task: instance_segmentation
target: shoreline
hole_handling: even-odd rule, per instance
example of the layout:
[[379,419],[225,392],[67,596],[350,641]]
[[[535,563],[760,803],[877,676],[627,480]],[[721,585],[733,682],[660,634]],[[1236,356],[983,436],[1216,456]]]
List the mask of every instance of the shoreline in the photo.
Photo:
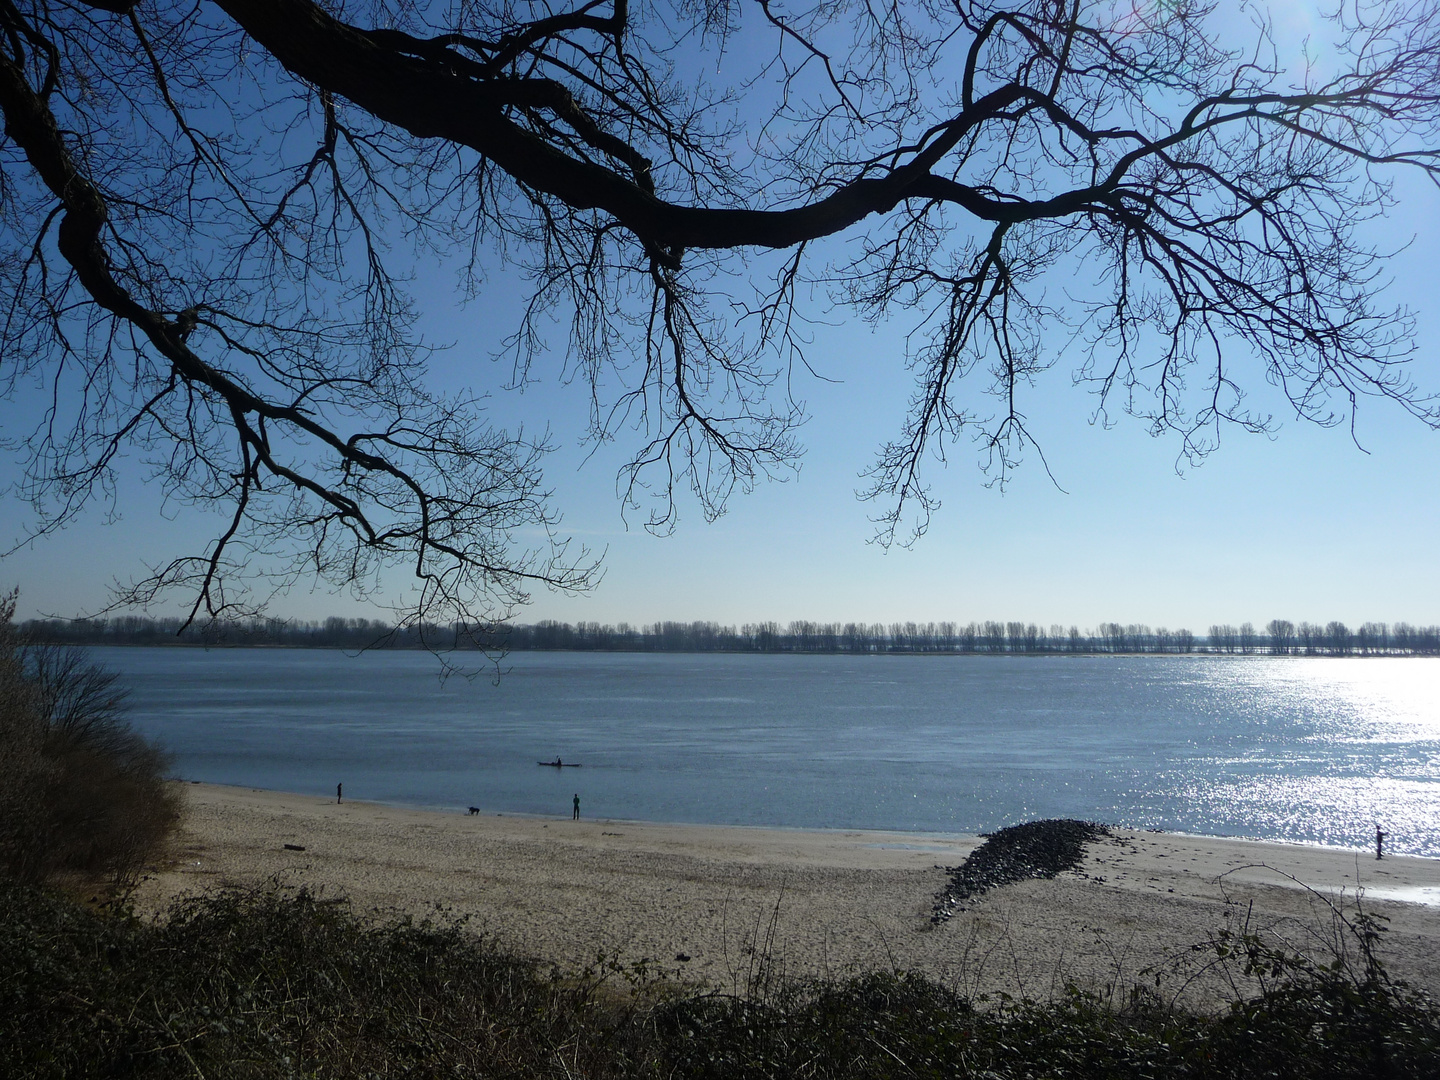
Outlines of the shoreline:
[[[750,830],[764,832],[825,835],[839,834],[871,834],[895,837],[911,837],[944,842],[978,842],[990,834],[896,829],[771,825],[657,820],[608,817],[587,819],[615,825],[661,829],[669,827],[680,829]],[[1096,822],[1113,831],[1128,834],[1166,836],[1222,843],[1265,845],[1281,848],[1298,848],[1364,859],[1373,856],[1374,847],[1355,847],[1308,840],[1215,834]],[[420,804],[354,799],[346,803],[399,811],[435,814],[447,817],[457,814],[466,815],[466,808],[458,805]],[[277,789],[215,783],[172,777],[167,781],[175,784],[312,799],[322,804],[329,803],[329,796]],[[549,822],[570,820],[563,815],[483,808],[480,815]],[[1430,855],[1386,851],[1385,860],[1410,859],[1430,861],[1440,865],[1440,854]]]
[[[1258,647],[1248,653],[1198,646],[1189,651],[1164,651],[1152,649],[1058,649],[1033,651],[937,649],[922,650],[888,649],[881,651],[857,652],[838,649],[775,649],[721,648],[687,649],[624,648],[505,648],[494,650],[503,657],[519,654],[735,656],[837,656],[861,658],[894,657],[935,658],[1007,658],[1020,660],[1149,657],[1168,659],[1207,658],[1233,660],[1330,660],[1435,659],[1440,653],[1411,650],[1405,652],[1394,646],[1385,651],[1331,653],[1327,651],[1274,653]],[[427,653],[445,658],[456,655],[490,657],[492,652],[482,648],[436,650],[423,645],[375,645],[165,640],[123,641],[102,637],[73,639],[54,637],[40,643],[82,648],[134,648],[223,650],[312,650],[349,652],[353,654],[381,652]]]
[[[277,885],[348,898],[356,910],[380,915],[454,916],[508,948],[574,970],[603,958],[719,989],[741,988],[760,966],[801,978],[842,976],[873,969],[919,971],[966,992],[1045,996],[1071,981],[1088,987],[1123,986],[1229,925],[1315,940],[1333,920],[1331,906],[1353,909],[1357,886],[1365,890],[1364,907],[1390,920],[1382,955],[1398,977],[1440,991],[1440,859],[1393,855],[1380,862],[1349,849],[1120,829],[1090,845],[1082,867],[1050,880],[1030,880],[992,889],[938,927],[930,922],[935,893],[981,839],[977,836],[869,830],[817,830],[557,818],[490,812],[475,815],[179,781],[187,807],[172,864],[142,882],[134,897],[137,910],[155,914],[172,899],[230,885]],[[1216,990],[1203,980],[1188,984],[1187,998],[1203,1001]]]

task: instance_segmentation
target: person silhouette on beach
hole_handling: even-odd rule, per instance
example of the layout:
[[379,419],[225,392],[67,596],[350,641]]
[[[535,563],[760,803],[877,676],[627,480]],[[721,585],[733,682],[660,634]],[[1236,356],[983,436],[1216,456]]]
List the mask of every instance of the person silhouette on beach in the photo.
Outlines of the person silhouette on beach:
[[337,783],[337,804],[341,803],[342,799],[342,795],[343,783]]
[[577,792],[573,797],[573,807],[572,820],[579,820],[580,816],[580,802],[578,794]]
[[1383,858],[1383,842],[1386,834],[1381,829],[1377,823],[1376,830],[1376,859],[1379,860]]

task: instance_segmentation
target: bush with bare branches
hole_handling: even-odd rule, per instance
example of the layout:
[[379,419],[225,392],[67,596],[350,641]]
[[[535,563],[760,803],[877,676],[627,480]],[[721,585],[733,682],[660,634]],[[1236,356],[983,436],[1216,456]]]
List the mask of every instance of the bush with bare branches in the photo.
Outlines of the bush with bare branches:
[[124,719],[125,692],[117,686],[117,676],[89,662],[83,651],[55,646],[24,647],[9,628],[16,597],[12,594],[0,602],[0,871],[24,882],[37,883],[66,878],[107,878],[120,885],[128,884],[168,836],[178,817],[178,801],[164,778],[170,761],[162,749],[135,731]]

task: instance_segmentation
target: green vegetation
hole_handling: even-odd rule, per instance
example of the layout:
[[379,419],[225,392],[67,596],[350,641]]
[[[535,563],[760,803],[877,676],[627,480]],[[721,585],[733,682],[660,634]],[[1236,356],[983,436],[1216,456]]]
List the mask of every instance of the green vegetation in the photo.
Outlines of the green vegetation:
[[341,902],[276,891],[233,892],[180,903],[158,922],[94,913],[34,889],[0,885],[0,1036],[9,1075],[21,1077],[511,1077],[516,1078],[1009,1077],[1433,1077],[1440,1074],[1440,1014],[1428,998],[1389,981],[1373,956],[1377,927],[1366,918],[1348,924],[1351,947],[1321,961],[1284,952],[1254,936],[1220,935],[1204,949],[1206,963],[1230,966],[1255,991],[1212,1017],[1166,1008],[1155,994],[1133,990],[1118,1008],[1075,989],[1058,1002],[971,1001],[919,976],[884,972],[832,983],[779,986],[759,976],[739,994],[695,993],[635,971],[600,965],[584,973],[563,973],[509,955],[456,922],[367,924]]
[[81,885],[106,878],[123,888],[153,856],[175,825],[179,805],[164,780],[169,761],[163,751],[130,728],[123,715],[126,694],[116,686],[117,676],[89,663],[82,651],[56,646],[24,646],[9,628],[16,596],[0,597],[0,873],[22,882],[36,883],[69,880]]

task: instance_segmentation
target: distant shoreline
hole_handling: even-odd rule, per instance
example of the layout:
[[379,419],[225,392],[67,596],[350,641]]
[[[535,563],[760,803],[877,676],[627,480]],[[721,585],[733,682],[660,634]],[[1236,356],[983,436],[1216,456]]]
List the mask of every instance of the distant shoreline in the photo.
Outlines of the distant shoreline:
[[562,648],[467,648],[431,647],[417,644],[387,645],[306,644],[217,641],[120,641],[102,638],[67,640],[40,639],[35,639],[37,644],[83,647],[171,649],[201,651],[329,651],[357,655],[373,652],[404,652],[429,653],[442,657],[453,655],[502,657],[521,653],[591,655],[778,656],[941,659],[1100,660],[1117,657],[1140,657],[1160,659],[1221,659],[1239,661],[1274,660],[1302,660],[1433,659],[1440,653],[1401,651],[1336,654],[1295,652],[1278,654],[1262,650],[1230,653],[1201,647],[1188,652],[1158,652],[1153,650],[997,652],[948,650],[908,651],[904,650],[858,653],[836,650],[777,649],[773,650],[740,649]]
[[1252,624],[1209,626],[1207,634],[1142,624],[1101,623],[1095,628],[1015,622],[855,623],[795,621],[783,626],[773,621],[726,626],[713,622],[659,622],[647,625],[543,622],[532,624],[457,625],[417,624],[394,626],[376,620],[332,618],[317,622],[260,619],[194,624],[180,618],[127,617],[92,620],[37,619],[21,623],[17,631],[30,640],[55,644],[373,649],[425,649],[437,652],[636,652],[887,655],[1111,655],[1156,654],[1168,655],[1371,656],[1440,655],[1440,627],[1368,622],[1353,630],[1338,620],[1323,624],[1274,620],[1258,631]]

